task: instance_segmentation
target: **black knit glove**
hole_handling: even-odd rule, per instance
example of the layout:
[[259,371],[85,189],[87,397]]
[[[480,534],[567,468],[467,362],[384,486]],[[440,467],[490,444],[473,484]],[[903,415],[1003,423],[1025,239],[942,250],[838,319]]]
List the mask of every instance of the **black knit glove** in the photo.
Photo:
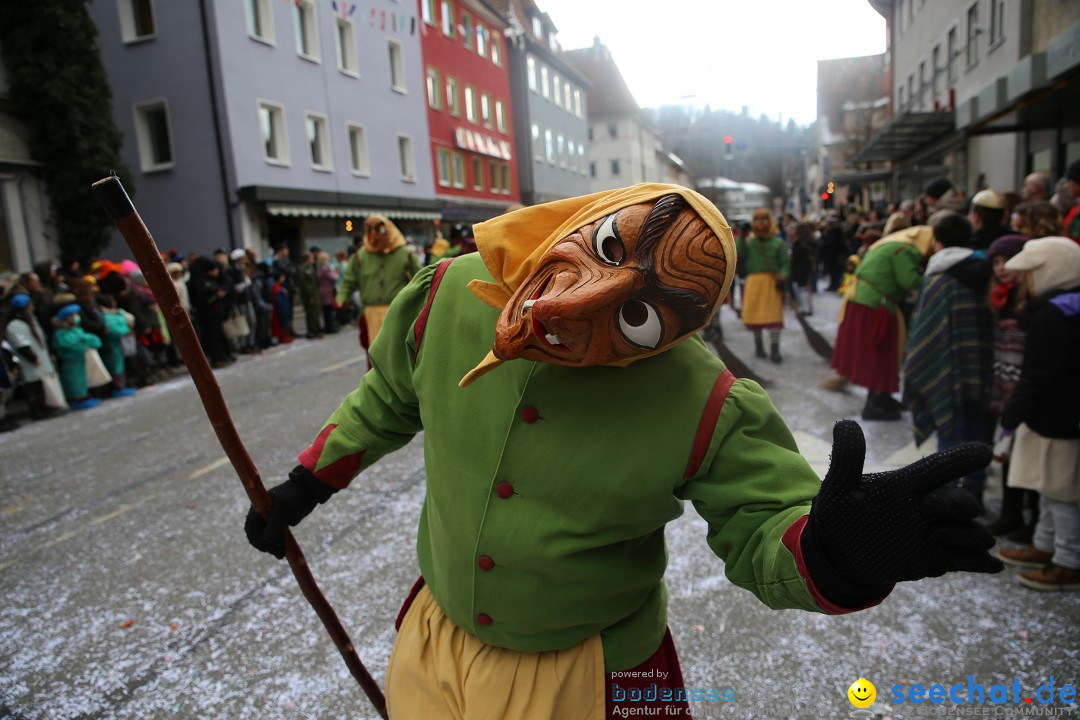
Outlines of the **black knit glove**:
[[321,482],[308,469],[298,465],[290,473],[287,481],[269,489],[273,504],[269,519],[265,522],[253,508],[249,508],[244,527],[245,532],[251,545],[261,551],[269,553],[278,559],[284,558],[286,545],[285,533],[287,528],[296,526],[312,511],[317,504],[326,502],[337,490]]
[[988,445],[972,442],[929,456],[903,468],[887,472],[862,475],[866,444],[860,426],[851,420],[844,420],[835,424],[831,465],[813,504],[802,538],[802,550],[809,574],[817,587],[830,601],[845,607],[858,607],[887,595],[895,582],[940,576],[949,571],[1000,572],[1004,566],[986,552],[995,544],[991,533],[974,519],[979,515],[979,504],[971,494],[955,485],[943,486],[988,465],[992,456]]

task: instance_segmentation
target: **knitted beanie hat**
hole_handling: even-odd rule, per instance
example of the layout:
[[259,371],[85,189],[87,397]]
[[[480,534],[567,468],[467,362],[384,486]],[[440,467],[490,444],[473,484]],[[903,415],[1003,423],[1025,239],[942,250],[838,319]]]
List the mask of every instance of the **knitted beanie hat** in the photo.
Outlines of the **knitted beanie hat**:
[[1001,255],[1007,258],[1011,258],[1020,252],[1029,239],[1027,236],[1015,234],[1007,234],[996,239],[989,245],[987,256],[991,258],[997,255]]

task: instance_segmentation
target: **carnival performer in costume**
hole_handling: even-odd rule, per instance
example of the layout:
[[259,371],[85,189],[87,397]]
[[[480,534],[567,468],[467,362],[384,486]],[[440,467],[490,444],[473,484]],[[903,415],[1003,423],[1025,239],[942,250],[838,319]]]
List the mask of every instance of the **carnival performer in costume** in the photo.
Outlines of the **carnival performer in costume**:
[[422,575],[406,603],[386,680],[389,715],[395,719],[605,718],[625,714],[629,688],[646,688],[663,674],[653,712],[689,718],[688,703],[670,697],[683,683],[666,616],[664,528],[690,501],[709,524],[708,545],[726,564],[726,576],[770,606],[840,614],[878,604],[898,582],[960,570],[995,572],[1002,566],[986,552],[993,539],[974,519],[975,502],[959,489],[938,487],[990,461],[988,446],[962,446],[891,473],[862,476],[865,445],[858,425],[848,420],[835,425],[832,466],[822,483],[802,457],[786,425],[758,384],[734,378],[697,335],[729,291],[737,260],[731,232],[720,212],[703,196],[678,185],[644,184],[517,210],[476,226],[478,252],[427,266],[395,300],[371,352],[373,368],[331,416],[285,482],[269,490],[275,504],[267,522],[251,511],[244,527],[253,546],[282,558],[285,526],[294,526],[363,470],[423,430],[428,481],[416,546]]
[[[759,358],[769,357],[772,362],[779,363],[783,360],[779,350],[780,332],[783,327],[783,309],[789,272],[789,255],[786,243],[779,235],[779,229],[773,213],[765,208],[758,208],[753,213],[751,225],[752,234],[735,242],[737,255],[745,259],[747,275],[743,290],[742,319],[745,326],[752,331],[755,343],[755,355]],[[762,335],[763,330],[769,330],[771,352],[766,356]]]
[[899,390],[899,371],[906,342],[906,322],[899,306],[909,292],[921,286],[925,261],[934,251],[933,230],[928,226],[914,226],[880,239],[870,246],[855,273],[855,282],[846,288],[831,366],[839,376],[822,383],[829,389],[841,389],[848,381],[866,388],[869,393],[861,416],[868,420],[898,420],[902,404],[891,396]]
[[350,258],[342,274],[337,293],[336,304],[341,307],[346,304],[354,291],[359,290],[363,312],[363,322],[366,329],[367,344],[361,343],[365,350],[373,343],[382,326],[391,302],[416,274],[421,266],[417,258],[407,247],[404,236],[389,218],[374,213],[365,220],[365,232],[363,244]]

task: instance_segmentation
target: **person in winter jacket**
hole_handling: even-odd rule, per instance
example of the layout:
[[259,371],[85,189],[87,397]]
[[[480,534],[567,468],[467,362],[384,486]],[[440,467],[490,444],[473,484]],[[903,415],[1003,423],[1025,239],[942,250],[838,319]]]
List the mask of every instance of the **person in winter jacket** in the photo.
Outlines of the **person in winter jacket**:
[[[987,553],[993,538],[974,519],[972,498],[954,487],[935,488],[990,462],[989,447],[965,445],[885,475],[863,476],[864,436],[851,420],[835,425],[832,466],[822,483],[798,450],[788,428],[757,383],[733,376],[698,336],[728,293],[736,269],[735,243],[725,219],[706,198],[682,186],[648,183],[520,209],[476,226],[477,251],[427,266],[395,299],[371,351],[373,367],[331,416],[284,483],[270,489],[274,507],[266,521],[251,510],[244,527],[252,545],[279,558],[285,555],[285,532],[378,460],[423,431],[428,478],[416,545],[422,577],[405,603],[386,682],[390,718],[603,718],[639,714],[690,717],[687,701],[663,702],[665,691],[684,686],[667,620],[664,529],[689,500],[709,524],[708,541],[733,583],[752,592],[768,606],[839,614],[879,603],[897,582],[959,570],[997,572],[1002,565]],[[626,688],[647,689],[652,682],[657,701],[626,703]]]
[[87,332],[81,328],[80,306],[74,303],[65,306],[58,311],[55,317],[55,328],[52,339],[53,348],[60,367],[60,380],[67,400],[72,409],[81,410],[93,408],[100,404],[100,399],[89,397],[86,368],[86,350],[101,348],[103,344],[98,336]]
[[[997,426],[995,434],[995,459],[1001,463],[1002,504],[1000,514],[988,527],[994,536],[1004,535],[1010,540],[1030,545],[1038,517],[1039,498],[1037,492],[1007,486],[1013,432],[1002,429],[999,422],[1005,404],[1020,378],[1026,334],[1021,322],[1026,317],[1027,287],[1021,275],[1005,268],[1007,261],[1021,251],[1028,238],[1021,235],[1011,234],[999,237],[990,244],[987,255],[995,278],[989,294],[990,309],[994,316],[994,346],[993,373],[989,410]],[[1023,515],[1026,506],[1032,516],[1026,521]]]
[[56,374],[49,351],[49,337],[40,326],[36,316],[36,309],[29,295],[18,292],[10,298],[10,309],[4,335],[18,361],[21,380],[19,391],[26,402],[32,419],[39,420],[48,417],[49,413],[46,407],[42,378],[46,376],[55,378]]
[[323,314],[323,328],[325,333],[335,333],[337,329],[334,308],[339,272],[334,267],[331,261],[331,257],[326,251],[320,251],[316,257],[316,271],[319,299]]
[[1080,590],[1080,375],[1077,371],[1077,360],[1080,356],[1080,246],[1067,237],[1051,237],[1028,241],[1020,252],[1006,263],[1006,269],[1022,274],[1033,300],[1027,309],[1026,342],[1020,378],[1002,411],[1001,426],[1016,433],[1007,483],[1011,486],[1038,491],[1041,495],[1039,519],[1031,546],[999,549],[996,555],[1006,563],[1032,568],[1019,573],[1019,583],[1036,590]]
[[129,322],[127,315],[117,307],[116,301],[110,294],[98,293],[97,302],[103,320],[104,332],[103,344],[100,353],[103,363],[113,379],[110,392],[113,398],[128,397],[135,394],[135,390],[126,386],[125,375],[125,357],[123,349],[124,337],[133,336],[134,318]]
[[321,307],[314,255],[311,251],[305,251],[297,271],[297,285],[305,315],[306,336],[311,339],[317,339],[323,335],[320,328],[321,316]]
[[[990,269],[988,261],[969,247],[972,229],[966,217],[952,211],[938,211],[931,220],[936,251],[929,259],[918,302],[913,315],[904,370],[904,395],[912,412],[916,445],[920,445],[930,436],[936,433],[939,451],[966,442],[989,442],[992,434],[988,412],[989,391],[991,385],[993,350],[993,321],[987,302]],[[960,483],[981,502],[986,473],[980,469]]]

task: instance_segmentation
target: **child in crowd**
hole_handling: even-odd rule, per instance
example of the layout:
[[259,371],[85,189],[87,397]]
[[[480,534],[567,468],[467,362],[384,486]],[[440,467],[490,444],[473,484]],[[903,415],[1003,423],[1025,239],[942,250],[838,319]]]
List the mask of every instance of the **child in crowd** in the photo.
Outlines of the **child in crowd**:
[[[999,419],[1004,405],[1020,377],[1026,333],[1021,325],[1023,307],[1027,297],[1026,286],[1016,272],[1005,269],[1006,262],[1021,251],[1028,238],[1017,234],[1000,236],[989,245],[988,254],[994,276],[994,283],[990,291],[990,309],[994,316],[994,348],[990,411],[996,422]],[[1002,505],[1000,515],[988,527],[995,536],[1007,535],[1010,540],[1030,544],[1038,514],[1038,495],[1033,491],[1010,487],[1005,483],[1009,470],[1009,459],[1014,433],[1005,431],[998,425],[995,435],[995,457],[1002,465]],[[1025,505],[1029,507],[1033,515],[1028,523],[1024,523],[1023,510]]]
[[55,328],[52,339],[53,347],[60,365],[60,380],[67,400],[72,409],[81,410],[93,408],[100,404],[100,399],[90,397],[88,391],[86,365],[86,350],[90,348],[96,349],[102,347],[102,342],[97,336],[87,332],[80,327],[81,319],[81,310],[79,304],[74,303],[63,306],[56,314],[54,320]]
[[1080,377],[1076,366],[1080,351],[1080,245],[1063,236],[1029,240],[1018,254],[1006,262],[1005,268],[1022,274],[1033,300],[1028,309],[1026,342],[1020,379],[1002,410],[1001,426],[1016,432],[1007,484],[1040,492],[1041,497],[1039,518],[1032,544],[1018,549],[1002,548],[996,553],[1003,562],[1032,569],[1020,573],[1018,582],[1033,589],[1051,591],[1080,590]]
[[124,338],[133,334],[134,320],[130,322],[125,314],[117,308],[115,299],[109,294],[97,294],[97,301],[104,323],[105,335],[101,352],[103,362],[113,379],[110,395],[115,398],[127,397],[135,394],[135,390],[125,386],[125,356],[123,348]]
[[17,293],[10,298],[10,310],[4,336],[19,360],[21,380],[19,391],[28,406],[30,417],[35,420],[44,419],[49,414],[46,408],[44,387],[42,381],[43,376],[55,378],[55,372],[48,349],[48,338],[35,317],[35,307],[29,295],[22,293]]

